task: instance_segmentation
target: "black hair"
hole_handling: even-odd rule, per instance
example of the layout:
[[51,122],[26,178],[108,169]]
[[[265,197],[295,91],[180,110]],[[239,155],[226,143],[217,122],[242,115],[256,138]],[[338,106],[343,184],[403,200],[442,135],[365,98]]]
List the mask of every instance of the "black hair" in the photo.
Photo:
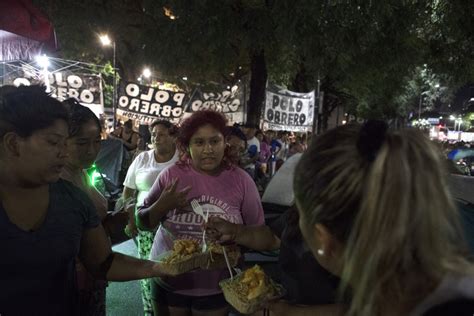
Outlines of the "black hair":
[[155,126],[160,125],[161,125],[168,129],[169,135],[177,135],[178,131],[177,127],[172,123],[166,120],[158,119],[154,121],[153,121],[150,126],[150,132]]
[[235,125],[231,127],[227,127],[228,131],[227,132],[227,137],[234,136],[244,141],[245,143],[245,147],[247,147],[247,139],[245,135],[242,131],[238,126]]
[[133,128],[133,124],[131,120],[127,120],[129,121],[124,122],[123,126],[126,127],[130,128],[131,129]]
[[5,86],[0,88],[0,138],[9,132],[13,132],[22,137],[29,137],[35,132],[52,126],[56,120],[63,120],[68,124],[68,111],[60,102],[47,94],[43,86],[34,85],[32,86],[19,86],[21,87]]
[[84,124],[92,120],[97,126],[100,132],[102,128],[99,118],[94,114],[94,112],[87,107],[82,105],[74,98],[70,98],[63,101],[63,103],[69,111],[70,118],[69,121],[69,137],[73,137],[77,135]]

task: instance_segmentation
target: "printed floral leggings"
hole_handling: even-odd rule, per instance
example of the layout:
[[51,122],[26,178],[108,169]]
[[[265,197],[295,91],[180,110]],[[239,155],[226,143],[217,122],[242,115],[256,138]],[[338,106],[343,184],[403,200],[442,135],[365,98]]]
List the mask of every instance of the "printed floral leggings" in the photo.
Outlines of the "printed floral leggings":
[[[143,259],[149,259],[149,257],[154,237],[154,232],[144,231],[140,231],[137,238],[139,258]],[[151,284],[150,286],[151,279],[144,279],[140,281],[141,283],[142,300],[144,309],[144,316],[153,316],[153,311],[151,299]]]

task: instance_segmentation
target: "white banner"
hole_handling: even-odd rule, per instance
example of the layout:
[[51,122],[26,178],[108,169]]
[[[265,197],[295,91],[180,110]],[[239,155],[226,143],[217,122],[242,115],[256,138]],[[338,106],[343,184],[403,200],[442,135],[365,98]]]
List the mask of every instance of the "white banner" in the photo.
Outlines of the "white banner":
[[68,72],[58,72],[48,73],[48,80],[44,81],[44,74],[39,74],[35,71],[29,72],[17,68],[5,77],[5,84],[17,86],[24,85],[43,84],[50,89],[51,96],[58,99],[59,101],[63,101],[68,98],[76,98],[81,104],[90,108],[98,117],[104,112],[103,99],[103,92],[101,80],[101,76],[97,74],[76,74]]
[[294,131],[299,132],[304,132],[312,130],[315,103],[315,96],[314,91],[307,93],[298,93],[287,90],[274,85],[267,85],[266,94],[264,118],[264,125],[267,129],[276,130]]

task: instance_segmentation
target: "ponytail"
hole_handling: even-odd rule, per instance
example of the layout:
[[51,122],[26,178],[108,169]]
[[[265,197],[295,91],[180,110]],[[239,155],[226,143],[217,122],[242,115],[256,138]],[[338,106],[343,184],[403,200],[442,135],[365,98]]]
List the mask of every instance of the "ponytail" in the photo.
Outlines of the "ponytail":
[[311,222],[324,224],[344,246],[341,294],[352,293],[352,300],[348,315],[382,315],[389,311],[395,314],[405,314],[431,291],[446,273],[464,272],[470,266],[461,256],[462,230],[445,180],[446,176],[440,154],[427,138],[416,130],[406,130],[393,133],[387,131],[386,125],[368,123],[364,127],[352,126],[338,128],[316,139],[299,163],[295,177],[295,194],[302,212]]

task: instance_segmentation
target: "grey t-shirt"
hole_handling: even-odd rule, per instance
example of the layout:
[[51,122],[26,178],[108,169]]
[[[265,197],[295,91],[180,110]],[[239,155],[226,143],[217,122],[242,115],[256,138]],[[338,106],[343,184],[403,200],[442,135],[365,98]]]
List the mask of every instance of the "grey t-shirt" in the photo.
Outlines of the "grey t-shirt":
[[[459,299],[474,300],[474,276],[461,276],[447,275],[442,281],[435,291],[423,300],[410,314],[410,316],[418,316],[422,315],[430,309],[438,305]],[[470,311],[474,314],[474,310]],[[452,315],[458,315],[457,313]]]
[[75,315],[77,311],[77,288],[75,276],[75,259],[78,254],[81,240],[84,230],[98,226],[100,221],[94,206],[85,193],[66,181],[60,180],[49,187],[50,196],[49,207],[43,224],[38,230],[31,232],[24,231],[10,221],[0,201],[0,315],[4,316],[15,315]]

